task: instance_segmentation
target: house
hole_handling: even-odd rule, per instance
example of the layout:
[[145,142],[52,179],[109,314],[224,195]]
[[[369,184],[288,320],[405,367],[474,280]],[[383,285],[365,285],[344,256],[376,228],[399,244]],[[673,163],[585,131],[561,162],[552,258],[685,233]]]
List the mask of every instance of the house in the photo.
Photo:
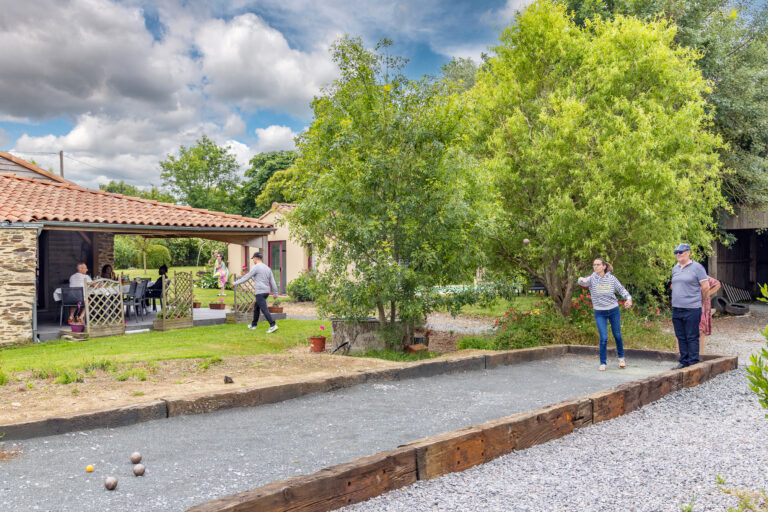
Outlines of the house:
[[736,211],[736,214],[725,219],[723,227],[729,233],[736,237],[736,242],[728,247],[718,242],[713,243],[713,253],[706,262],[709,275],[734,287],[748,291],[754,297],[759,295],[758,285],[768,283],[768,211],[743,209]]
[[[274,226],[275,230],[268,234],[267,239],[266,251],[263,255],[265,263],[272,269],[281,294],[286,294],[286,285],[306,271],[314,269],[314,258],[312,253],[311,246],[304,246],[291,238],[290,227],[284,220],[285,213],[294,209],[295,205],[287,203],[273,203],[269,211],[262,215],[258,220],[267,225]],[[228,250],[228,257],[231,272],[244,266],[250,266],[250,259],[256,250],[252,247],[247,247],[236,244],[230,244]]]
[[78,262],[85,262],[92,274],[97,274],[104,264],[113,265],[113,243],[115,234],[135,234],[150,238],[199,237],[260,249],[266,246],[267,237],[275,227],[261,220],[84,188],[5,152],[0,152],[0,345],[28,342],[36,338],[38,319],[58,316],[58,308],[53,299],[53,291],[68,281]]

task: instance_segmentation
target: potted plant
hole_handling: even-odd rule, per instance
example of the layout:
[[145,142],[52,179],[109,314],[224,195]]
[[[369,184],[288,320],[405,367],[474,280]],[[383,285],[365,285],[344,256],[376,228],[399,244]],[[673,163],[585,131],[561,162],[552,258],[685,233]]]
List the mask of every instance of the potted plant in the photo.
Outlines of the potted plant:
[[213,310],[224,310],[226,307],[226,305],[223,298],[219,298],[218,301],[219,302],[209,303],[209,308]]
[[201,302],[195,300],[195,296],[193,294],[192,297],[191,295],[193,302],[192,307],[195,308],[201,308]]
[[271,313],[283,313],[283,307],[280,306],[280,300],[276,297],[275,296],[271,305],[268,305],[268,311]]
[[68,322],[70,326],[72,332],[84,332],[84,321],[83,319],[84,311],[82,311],[82,303],[78,302],[76,311],[74,315],[70,317]]
[[321,324],[319,327],[314,330],[309,338],[310,342],[310,352],[324,352],[325,350],[326,337],[324,334],[325,326]]

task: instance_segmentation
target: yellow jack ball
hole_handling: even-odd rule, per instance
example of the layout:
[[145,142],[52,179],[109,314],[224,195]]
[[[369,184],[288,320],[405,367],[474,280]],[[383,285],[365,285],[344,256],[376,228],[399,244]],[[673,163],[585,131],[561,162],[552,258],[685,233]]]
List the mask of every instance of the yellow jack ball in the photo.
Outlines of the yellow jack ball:
[[91,473],[89,472],[93,472],[94,468],[92,465],[88,465],[86,468],[86,472]]

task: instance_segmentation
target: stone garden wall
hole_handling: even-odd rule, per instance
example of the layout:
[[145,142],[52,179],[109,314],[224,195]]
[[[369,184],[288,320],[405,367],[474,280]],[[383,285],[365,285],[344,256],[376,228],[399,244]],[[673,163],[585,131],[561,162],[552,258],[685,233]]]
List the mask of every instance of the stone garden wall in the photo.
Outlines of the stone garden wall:
[[37,244],[37,233],[36,229],[0,229],[0,346],[12,344],[28,343],[32,341],[32,320],[36,286]]

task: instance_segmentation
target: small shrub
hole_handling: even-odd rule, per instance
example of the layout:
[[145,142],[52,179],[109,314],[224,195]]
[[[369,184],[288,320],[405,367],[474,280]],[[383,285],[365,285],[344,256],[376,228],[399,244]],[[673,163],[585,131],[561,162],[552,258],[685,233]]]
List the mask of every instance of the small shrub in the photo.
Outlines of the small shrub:
[[288,284],[286,289],[288,293],[295,301],[300,302],[315,301],[317,298],[316,287],[317,283],[313,273],[304,271],[300,276],[293,280]]
[[206,273],[199,278],[195,283],[196,287],[204,289],[216,289],[220,288],[218,278],[209,273]]
[[167,247],[155,244],[157,245],[150,245],[147,249],[146,260],[147,268],[157,269],[164,264],[169,266],[171,262],[171,256]]
[[138,252],[134,245],[129,239],[124,236],[119,235],[114,237],[114,268],[123,269],[131,267],[135,265],[138,258]]
[[[750,358],[750,363],[747,367],[748,378],[750,383],[750,388],[758,395],[760,403],[764,408],[768,409],[768,343],[763,347],[759,353],[753,354]],[[760,289],[763,296],[758,299],[764,302],[768,302],[768,284],[763,284]],[[765,338],[768,339],[768,326],[761,332]],[[768,418],[768,413],[765,417]]]
[[58,370],[58,374],[55,379],[54,383],[61,384],[80,383],[84,382],[84,375],[76,370],[62,369],[63,370]]

